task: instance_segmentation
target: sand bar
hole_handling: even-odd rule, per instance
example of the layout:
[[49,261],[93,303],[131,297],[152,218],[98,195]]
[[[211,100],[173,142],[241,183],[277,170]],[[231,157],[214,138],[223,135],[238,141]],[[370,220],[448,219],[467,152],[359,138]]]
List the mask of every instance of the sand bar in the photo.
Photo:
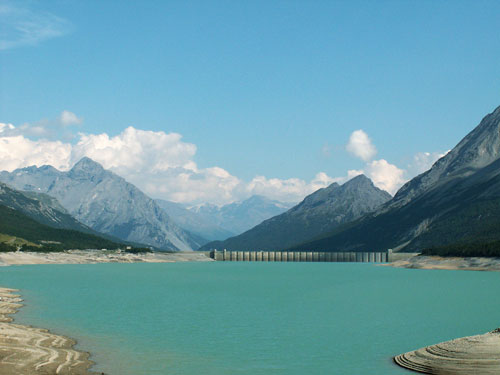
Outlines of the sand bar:
[[459,374],[469,375],[473,374],[478,375],[500,374],[500,329],[481,335],[471,336],[457,339],[426,347],[394,357],[394,360],[397,364],[405,368],[415,371],[428,374]]
[[20,297],[15,289],[0,288],[0,375],[58,374],[87,375],[93,373],[88,370],[93,364],[89,359],[89,354],[72,349],[76,342],[69,338],[51,333],[47,330],[12,323],[11,314],[15,314],[23,305]]
[[174,262],[195,261],[214,261],[201,252],[187,252],[165,253],[160,252],[135,254],[117,251],[95,250],[70,250],[63,252],[44,253],[30,252],[6,252],[0,253],[0,266],[17,265],[42,264],[84,264],[107,263],[135,263],[139,262],[158,263]]

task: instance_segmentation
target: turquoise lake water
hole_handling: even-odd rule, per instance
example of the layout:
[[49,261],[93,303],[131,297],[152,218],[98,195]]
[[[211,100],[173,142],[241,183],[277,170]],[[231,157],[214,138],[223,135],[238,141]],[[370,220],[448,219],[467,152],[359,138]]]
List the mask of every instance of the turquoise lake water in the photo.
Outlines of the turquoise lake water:
[[16,315],[16,322],[44,327],[77,339],[79,349],[91,352],[97,370],[116,375],[179,375],[368,374],[402,374],[409,373],[392,364],[391,356],[452,338],[486,332],[500,326],[500,274],[493,272],[441,271],[397,269],[357,263],[274,263],[211,262],[203,263],[129,264],[11,266],[0,268],[0,285],[20,289],[27,305]]

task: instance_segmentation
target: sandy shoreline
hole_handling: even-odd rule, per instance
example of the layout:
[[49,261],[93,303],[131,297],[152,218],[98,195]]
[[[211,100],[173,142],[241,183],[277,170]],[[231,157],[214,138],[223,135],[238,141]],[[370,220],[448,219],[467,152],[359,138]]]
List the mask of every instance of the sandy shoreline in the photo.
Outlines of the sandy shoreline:
[[500,271],[500,258],[468,257],[450,257],[428,256],[415,256],[408,259],[400,260],[381,265],[382,266],[386,266],[399,268],[445,270],[458,270],[481,271]]
[[[196,261],[215,261],[202,252],[185,252],[165,253],[159,252],[149,253],[133,254],[124,252],[100,250],[70,250],[65,252],[55,253],[15,252],[0,252],[0,266],[39,264],[84,264],[107,263],[162,263]],[[500,271],[500,258],[467,257],[411,256],[410,257],[379,265],[399,268],[418,269],[451,270],[492,271]]]
[[26,252],[0,252],[0,266],[38,264],[84,264],[107,263],[136,263],[140,262],[153,263],[184,262],[185,261],[213,261],[202,252],[192,252],[160,253],[162,252],[134,254],[124,252],[97,250],[70,250],[63,252],[46,253]]
[[59,374],[86,375],[95,374],[88,370],[94,363],[88,359],[90,354],[74,350],[75,341],[66,337],[54,334],[47,330],[13,323],[10,315],[16,313],[22,306],[22,300],[15,289],[0,288],[0,374],[19,375],[42,374]]

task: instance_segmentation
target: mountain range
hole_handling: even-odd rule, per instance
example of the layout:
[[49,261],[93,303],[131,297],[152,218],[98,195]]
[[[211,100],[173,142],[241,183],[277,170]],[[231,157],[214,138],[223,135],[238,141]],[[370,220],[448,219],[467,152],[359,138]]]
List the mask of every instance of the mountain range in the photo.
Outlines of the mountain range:
[[258,225],[242,234],[223,241],[216,241],[205,245],[201,249],[254,250],[280,250],[309,239],[335,228],[344,223],[350,222],[368,212],[372,211],[392,198],[390,194],[374,186],[371,180],[362,174],[341,185],[333,183],[326,188],[320,189],[308,196],[299,204],[285,212],[264,221]]
[[114,236],[123,240],[146,244],[162,250],[191,250],[199,248],[206,240],[177,226],[164,210],[156,203],[133,185],[117,175],[104,169],[101,165],[86,157],[75,164],[71,170],[64,172],[58,170],[50,166],[20,168],[10,173],[5,171],[0,173],[0,180],[20,190],[47,194],[54,198],[73,216],[79,221],[96,231]]
[[428,247],[443,246],[455,243],[476,243],[482,241],[494,241],[500,239],[500,153],[500,106],[495,111],[484,117],[478,126],[463,139],[448,153],[436,162],[431,169],[414,178],[403,186],[392,199],[377,210],[357,220],[314,239],[292,247],[293,250],[307,249],[311,250],[348,251],[378,251],[390,248],[401,251],[419,251]]
[[172,250],[195,250],[210,240],[224,239],[239,233],[268,218],[284,211],[289,205],[259,196],[254,196],[244,201],[229,204],[221,207],[209,204],[188,208],[178,203],[158,199],[153,201],[133,185],[111,172],[106,170],[99,164],[85,157],[66,173],[49,166],[28,167],[9,172],[0,172],[0,180],[22,191],[22,197],[31,196],[41,203],[46,211],[50,208],[67,215],[64,220],[67,225],[71,220],[77,230],[84,223],[83,227],[116,237],[123,240],[150,245],[159,249]]

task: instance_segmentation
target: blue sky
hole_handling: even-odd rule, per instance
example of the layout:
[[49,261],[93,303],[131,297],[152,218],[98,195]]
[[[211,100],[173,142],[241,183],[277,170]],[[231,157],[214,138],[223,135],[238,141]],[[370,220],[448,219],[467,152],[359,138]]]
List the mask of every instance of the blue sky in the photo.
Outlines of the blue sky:
[[[236,188],[239,182],[232,181],[224,190],[225,202],[255,192],[265,194],[269,190],[253,190],[247,186],[258,176],[278,181],[298,179],[308,184],[322,171],[329,177],[325,182],[347,177],[349,170],[369,172],[368,162],[383,160],[403,171],[395,186],[420,171],[415,165],[415,157],[425,152],[438,156],[452,147],[500,103],[500,1],[186,1],[69,1],[0,1],[0,19],[4,25],[0,30],[0,122],[20,127],[53,126],[51,135],[25,132],[22,136],[35,140],[45,138],[75,145],[82,139],[77,134],[119,136],[128,126],[138,130],[181,134],[181,148],[195,145],[181,158],[184,164],[168,164],[184,168],[187,160],[196,164],[197,171],[218,167],[245,184]],[[345,150],[351,134],[361,128],[378,152],[366,160]],[[184,202],[218,201],[207,196],[187,195],[156,191],[145,183],[140,187],[151,194]],[[138,176],[103,159],[98,161],[135,182],[144,181],[145,175]],[[79,120],[67,126],[55,126],[63,111],[74,113]],[[172,168],[162,178],[179,178]],[[282,197],[271,189],[267,195],[276,198]],[[150,185],[164,180],[151,178]],[[192,179],[208,178],[205,173]]]

